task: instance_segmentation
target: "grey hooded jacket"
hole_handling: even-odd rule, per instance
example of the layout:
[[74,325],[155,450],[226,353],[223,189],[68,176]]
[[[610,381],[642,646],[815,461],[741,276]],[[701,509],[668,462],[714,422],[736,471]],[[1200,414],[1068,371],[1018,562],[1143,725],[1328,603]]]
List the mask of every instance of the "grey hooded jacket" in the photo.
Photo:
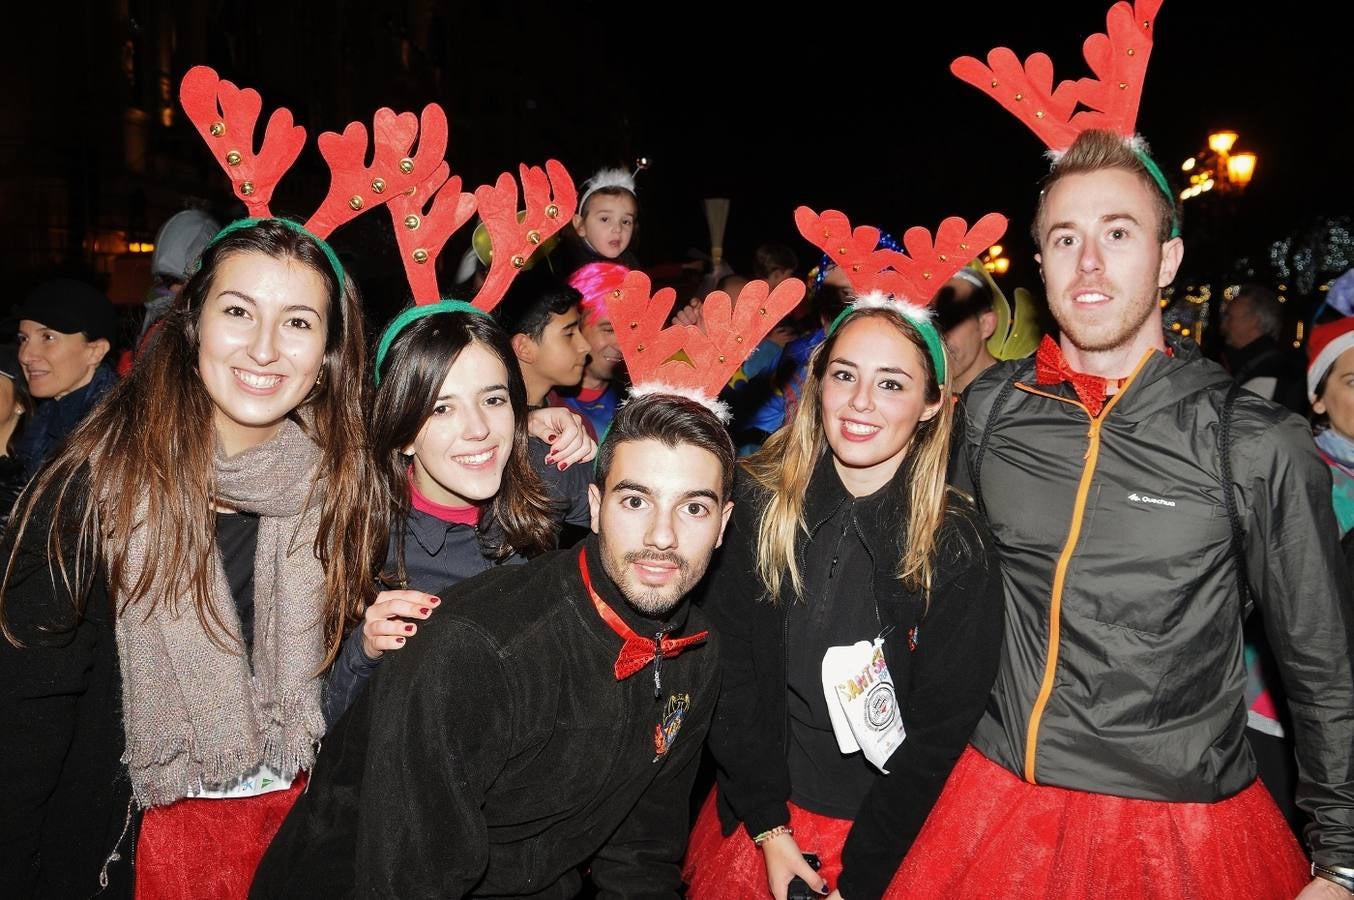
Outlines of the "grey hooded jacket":
[[[1243,737],[1246,721],[1241,608],[1224,490],[1234,490],[1243,527],[1249,583],[1275,654],[1295,727],[1300,776],[1297,803],[1314,819],[1306,835],[1316,863],[1354,866],[1354,606],[1329,498],[1329,478],[1301,418],[1243,391],[1232,412],[1232,486],[1221,483],[1218,422],[1231,377],[1191,346],[1172,342],[1172,355],[1153,352],[1094,421],[1067,385],[1037,386],[1030,363],[1003,363],[989,370],[966,392],[952,479],[980,497],[1000,552],[1008,608],[1004,656],[992,697],[972,742],[987,756],[1030,782],[1158,801],[1213,802],[1234,795],[1255,781],[1255,765]],[[1012,378],[1016,380],[993,417],[994,401]]]

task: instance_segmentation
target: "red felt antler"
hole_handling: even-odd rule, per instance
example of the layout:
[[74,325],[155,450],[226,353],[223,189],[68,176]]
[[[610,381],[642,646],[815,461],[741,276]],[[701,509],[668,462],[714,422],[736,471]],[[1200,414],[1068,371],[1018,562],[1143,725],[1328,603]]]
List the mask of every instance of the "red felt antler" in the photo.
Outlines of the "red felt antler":
[[650,278],[641,272],[631,271],[607,302],[618,342],[632,380],[637,385],[656,382],[668,387],[692,389],[714,399],[754,348],[804,296],[805,284],[797,279],[787,279],[771,291],[765,281],[751,281],[741,290],[736,305],[726,292],[716,291],[708,295],[703,306],[705,331],[692,325],[664,325],[677,294],[669,287],[652,294]]
[[292,114],[285,108],[275,109],[269,118],[262,144],[256,153],[253,146],[255,128],[262,106],[261,96],[253,89],[242,89],[220,78],[214,70],[206,66],[195,66],[186,73],[181,83],[180,101],[186,113],[230,179],[235,193],[244,203],[252,217],[270,217],[269,204],[276,184],[296,160],[305,142],[305,129],[293,124]]
[[519,221],[517,184],[509,173],[502,173],[494,186],[484,185],[476,189],[475,198],[490,238],[493,254],[491,266],[483,285],[473,304],[487,311],[493,309],[536,249],[566,225],[574,215],[577,199],[575,186],[565,167],[556,160],[548,160],[544,169],[523,164],[519,168],[526,208]]
[[802,205],[795,212],[795,220],[802,236],[823,251],[841,268],[857,297],[877,291],[922,306],[928,305],[937,291],[950,277],[1003,235],[1008,223],[1005,217],[996,213],[988,213],[969,230],[963,218],[955,217],[946,218],[937,229],[934,241],[926,227],[914,226],[904,234],[905,253],[875,249],[879,236],[879,230],[865,225],[853,229],[844,213],[826,209],[821,215]]
[[1034,53],[1022,67],[1014,52],[1002,46],[989,52],[986,65],[973,57],[963,56],[950,64],[953,75],[987,93],[1032,130],[1050,149],[1061,152],[1067,149],[1081,132],[1092,128],[1110,130],[1128,139],[1134,136],[1142,88],[1152,45],[1152,25],[1163,0],[1119,0],[1107,13],[1107,33],[1092,34],[1083,44],[1083,55],[1097,77],[1059,83],[1056,89],[1052,87],[1052,62],[1046,54]]
[[396,238],[415,304],[421,305],[439,302],[441,298],[437,283],[435,262],[450,236],[473,216],[475,209],[475,195],[462,192],[460,175],[449,179],[449,166],[443,161],[431,178],[410,192],[397,196],[390,200],[388,208],[392,217]]
[[[368,136],[366,126],[357,122],[350,123],[341,134],[326,132],[319,137],[318,146],[331,171],[331,182],[328,194],[304,227],[321,237],[326,237],[338,227],[357,216],[417,187],[428,179],[443,161],[447,146],[447,119],[440,105],[430,104],[424,108],[421,118],[411,113],[397,114],[389,108],[378,109],[373,122],[373,162],[367,166]],[[409,155],[416,139],[418,143],[417,154]]]

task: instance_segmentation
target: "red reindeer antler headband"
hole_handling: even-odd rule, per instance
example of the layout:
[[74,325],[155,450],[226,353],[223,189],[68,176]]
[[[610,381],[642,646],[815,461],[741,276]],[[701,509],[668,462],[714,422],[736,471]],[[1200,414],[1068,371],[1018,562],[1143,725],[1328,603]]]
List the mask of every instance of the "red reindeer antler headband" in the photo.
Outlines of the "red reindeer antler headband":
[[1163,0],[1121,0],[1108,10],[1106,33],[1093,34],[1084,41],[1083,54],[1096,77],[1062,81],[1054,89],[1052,60],[1044,53],[1033,53],[1022,66],[1014,51],[1001,46],[988,53],[986,65],[973,57],[963,56],[950,65],[954,75],[988,94],[1030,128],[1055,154],[1065,151],[1082,131],[1099,128],[1117,133],[1126,140],[1134,139],[1142,88],[1153,43],[1152,26]]
[[[434,262],[450,236],[472,216],[477,206],[495,244],[503,247],[473,305],[483,313],[492,310],[536,248],[566,225],[573,216],[577,193],[563,165],[549,160],[545,168],[522,166],[520,171],[527,210],[523,221],[518,222],[516,181],[504,172],[493,186],[481,186],[473,195],[461,192],[461,178],[452,176],[444,159],[448,140],[447,118],[439,105],[429,104],[419,116],[383,108],[375,113],[370,142],[365,124],[352,122],[339,134],[327,131],[318,138],[318,147],[331,172],[330,188],[320,206],[301,227],[321,240],[341,282],[343,270],[324,241],[335,229],[365,212],[389,203],[405,269],[416,304],[435,304],[440,300]],[[261,146],[255,151],[254,134],[263,103],[257,91],[238,88],[207,66],[196,66],[183,77],[180,93],[183,108],[230,179],[235,193],[253,217],[272,218],[269,206],[276,185],[297,159],[307,136],[304,128],[294,125],[291,112],[281,107],[270,115]]]
[[736,303],[723,291],[710,292],[703,305],[704,330],[693,325],[665,325],[677,294],[669,287],[652,294],[650,280],[643,272],[631,271],[607,302],[617,341],[632,379],[631,399],[659,393],[688,397],[706,406],[727,424],[731,416],[727,407],[716,399],[723,387],[756,346],[804,296],[805,284],[797,279],[786,279],[772,291],[764,280],[749,282],[740,292]]
[[[303,227],[317,237],[326,238],[340,225],[417,187],[441,162],[447,146],[446,116],[437,104],[428,104],[421,117],[384,108],[376,112],[372,136],[371,165],[364,163],[370,148],[366,126],[354,121],[340,134],[329,132],[320,135],[319,148],[332,173],[329,193]],[[284,108],[272,112],[259,150],[253,148],[254,132],[263,101],[255,90],[238,88],[207,66],[196,66],[184,75],[179,95],[185,111],[232,182],[235,193],[254,217],[271,217],[269,204],[276,185],[297,159],[305,140],[305,129],[292,125],[292,114]],[[417,140],[417,153],[409,155]]]
[[989,52],[986,65],[967,55],[951,63],[952,74],[990,95],[1027,126],[1045,143],[1055,163],[1084,130],[1100,129],[1116,133],[1135,154],[1170,204],[1172,212],[1172,238],[1181,232],[1172,188],[1148,151],[1146,143],[1135,131],[1143,84],[1153,42],[1153,24],[1163,0],[1120,0],[1108,10],[1106,33],[1094,33],[1083,43],[1083,55],[1097,77],[1061,81],[1054,89],[1051,59],[1043,52],[1030,55],[1023,67],[1012,50],[1001,46]]
[[878,248],[879,229],[864,225],[853,230],[845,214],[831,209],[819,214],[804,205],[795,210],[795,220],[802,236],[829,256],[846,276],[855,299],[828,329],[830,334],[852,310],[873,307],[891,308],[915,324],[927,343],[940,382],[944,382],[946,370],[942,339],[932,320],[930,304],[941,286],[987,247],[999,240],[1007,227],[1007,218],[997,213],[986,214],[970,229],[961,217],[946,218],[936,230],[934,241],[928,229],[916,225],[905,232],[903,240],[907,253]]

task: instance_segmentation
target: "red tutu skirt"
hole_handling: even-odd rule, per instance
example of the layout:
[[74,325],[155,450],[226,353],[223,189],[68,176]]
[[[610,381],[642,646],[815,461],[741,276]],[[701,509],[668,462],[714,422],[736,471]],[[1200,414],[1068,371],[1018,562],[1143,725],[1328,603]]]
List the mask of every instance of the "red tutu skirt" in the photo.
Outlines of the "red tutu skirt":
[[[763,900],[770,897],[764,857],[741,825],[727,839],[721,833],[713,790],[702,807],[690,837],[682,874],[688,886],[687,900],[740,900],[744,898]],[[800,851],[817,853],[821,863],[819,872],[834,889],[842,869],[841,852],[853,821],[816,814],[789,803],[790,824]],[[884,897],[889,900],[905,897],[900,879],[896,878]]]
[[1266,789],[1257,781],[1237,795],[1217,803],[1171,803],[1121,798],[1049,786],[1031,785],[970,748],[964,753],[895,879],[913,888],[906,896],[960,898],[1018,897],[1045,900],[1085,900],[1089,898],[1148,900],[1219,900],[1236,898],[1290,900],[1310,881],[1306,858]]
[[136,900],[206,900],[245,900],[261,858],[305,785],[306,775],[302,772],[288,789],[239,799],[183,799],[164,807],[153,807],[144,813],[136,849]]

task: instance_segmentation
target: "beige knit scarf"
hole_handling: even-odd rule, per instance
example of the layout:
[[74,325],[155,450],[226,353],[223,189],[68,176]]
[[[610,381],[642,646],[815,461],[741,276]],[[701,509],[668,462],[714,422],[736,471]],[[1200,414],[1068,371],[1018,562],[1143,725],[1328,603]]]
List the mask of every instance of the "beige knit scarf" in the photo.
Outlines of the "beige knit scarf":
[[[304,509],[317,467],[318,447],[289,419],[273,439],[227,459],[218,443],[215,461],[215,492],[223,506],[260,515],[255,563],[253,673],[240,646],[227,639],[225,650],[206,633],[191,598],[188,573],[160,573],[149,595],[162,601],[148,618],[146,599],[127,608],[117,620],[116,635],[122,673],[125,755],[136,799],[144,806],[167,804],[201,788],[225,785],[265,764],[286,776],[311,765],[324,725],[317,672],[324,657],[322,614],[324,572],[313,550],[320,513],[320,489]],[[239,617],[217,552],[212,559],[210,603],[217,617],[239,635]],[[138,528],[128,547],[125,585],[135,584],[151,554],[160,552],[155,537]]]

